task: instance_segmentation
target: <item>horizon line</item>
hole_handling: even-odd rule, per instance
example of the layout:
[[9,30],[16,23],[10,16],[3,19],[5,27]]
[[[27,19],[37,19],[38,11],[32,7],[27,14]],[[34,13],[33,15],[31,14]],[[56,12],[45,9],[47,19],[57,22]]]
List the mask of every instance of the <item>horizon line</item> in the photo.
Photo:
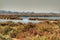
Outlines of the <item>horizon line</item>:
[[11,10],[1,10],[0,8],[0,11],[4,11],[9,12],[7,11],[14,12],[25,12],[25,13],[29,12],[38,13],[60,13],[60,12],[50,11],[23,11]]

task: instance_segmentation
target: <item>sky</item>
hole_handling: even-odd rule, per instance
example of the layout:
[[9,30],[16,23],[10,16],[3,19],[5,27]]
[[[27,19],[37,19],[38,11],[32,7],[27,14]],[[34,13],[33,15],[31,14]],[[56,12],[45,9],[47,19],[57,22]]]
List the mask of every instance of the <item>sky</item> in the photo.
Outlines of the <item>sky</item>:
[[17,11],[23,11],[28,12],[26,11],[31,12],[60,12],[60,0],[0,0],[0,10],[4,10]]

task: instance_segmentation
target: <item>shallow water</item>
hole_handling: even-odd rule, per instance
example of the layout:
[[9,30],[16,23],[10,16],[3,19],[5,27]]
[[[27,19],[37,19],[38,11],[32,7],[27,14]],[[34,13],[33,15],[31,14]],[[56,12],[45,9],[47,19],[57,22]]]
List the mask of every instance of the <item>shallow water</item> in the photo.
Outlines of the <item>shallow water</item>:
[[19,17],[24,19],[35,18],[46,19],[55,19],[53,20],[57,19],[60,19],[60,17]]
[[0,19],[0,22],[4,22],[8,21],[19,22],[25,23],[32,22],[37,23],[42,21],[36,20],[27,20],[30,18],[36,18],[47,19],[51,19],[55,20],[56,19],[60,19],[60,17],[19,17],[24,19],[22,20],[10,20]]

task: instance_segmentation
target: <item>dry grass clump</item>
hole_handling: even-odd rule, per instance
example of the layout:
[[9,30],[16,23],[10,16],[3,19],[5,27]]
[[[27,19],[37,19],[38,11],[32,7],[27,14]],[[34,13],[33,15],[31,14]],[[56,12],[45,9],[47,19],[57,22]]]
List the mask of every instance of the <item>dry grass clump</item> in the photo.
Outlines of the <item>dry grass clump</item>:
[[43,22],[36,24],[37,28],[36,26],[37,30],[42,31],[53,31],[57,29],[60,29],[58,28],[60,27],[55,24],[48,21],[47,22]]
[[3,40],[60,40],[60,25],[59,27],[60,24],[57,20],[57,23],[55,23],[47,21],[42,22],[38,23],[34,24],[36,23],[29,23],[25,24],[21,23],[20,22],[16,23],[9,21],[11,22],[8,22],[0,23],[0,39]]

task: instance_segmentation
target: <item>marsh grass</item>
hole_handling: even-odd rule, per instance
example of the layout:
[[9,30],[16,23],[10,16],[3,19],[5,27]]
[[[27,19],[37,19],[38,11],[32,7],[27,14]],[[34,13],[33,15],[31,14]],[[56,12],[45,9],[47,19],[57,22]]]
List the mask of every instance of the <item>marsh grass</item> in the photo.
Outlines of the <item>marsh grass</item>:
[[14,37],[16,39],[23,40],[21,39],[26,40],[60,40],[60,22],[57,21],[57,25],[56,23],[52,23],[48,21],[47,23],[46,21],[44,22],[34,24],[36,23],[29,23],[25,24],[18,22],[19,23],[9,22],[0,23],[0,40],[14,40]]

